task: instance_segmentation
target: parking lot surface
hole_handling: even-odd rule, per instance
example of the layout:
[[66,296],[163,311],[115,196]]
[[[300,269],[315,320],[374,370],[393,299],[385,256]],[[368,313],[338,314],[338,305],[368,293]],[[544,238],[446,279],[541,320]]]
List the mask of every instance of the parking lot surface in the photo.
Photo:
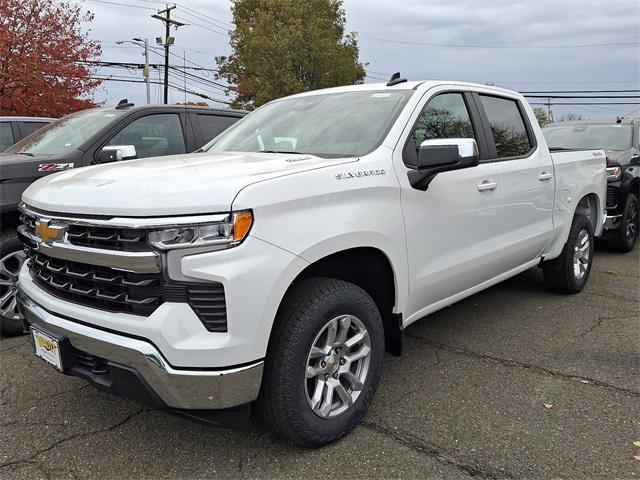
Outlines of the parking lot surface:
[[100,392],[80,379],[62,376],[33,356],[27,337],[5,338],[0,342],[0,478],[457,478],[640,478],[640,448],[633,443],[640,441],[640,247],[631,254],[623,255],[599,249],[586,291],[576,296],[559,296],[543,290],[541,271],[534,269],[437,313],[407,328],[406,353],[400,358],[387,357],[378,393],[362,424],[344,439],[319,450],[304,450],[282,442],[259,426],[247,431],[218,431]]

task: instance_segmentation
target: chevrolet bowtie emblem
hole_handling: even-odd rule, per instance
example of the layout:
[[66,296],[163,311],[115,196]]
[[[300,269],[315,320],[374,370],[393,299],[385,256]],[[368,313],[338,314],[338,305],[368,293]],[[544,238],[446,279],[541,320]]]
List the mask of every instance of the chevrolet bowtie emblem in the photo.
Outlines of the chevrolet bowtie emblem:
[[57,226],[51,225],[49,220],[36,220],[35,231],[38,237],[45,243],[53,243],[54,241],[61,240],[65,229],[61,226]]

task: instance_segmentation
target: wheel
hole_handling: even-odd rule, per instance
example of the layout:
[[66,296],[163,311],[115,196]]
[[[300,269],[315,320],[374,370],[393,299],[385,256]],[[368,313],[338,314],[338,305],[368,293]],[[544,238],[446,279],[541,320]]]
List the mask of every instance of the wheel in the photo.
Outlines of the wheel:
[[543,264],[543,270],[545,285],[551,290],[562,293],[573,294],[580,292],[584,288],[589,276],[593,259],[594,237],[593,228],[589,220],[586,216],[579,214],[574,217],[568,238],[559,257]]
[[270,428],[281,437],[304,447],[319,447],[339,438],[349,432],[361,419],[374,395],[380,377],[384,347],[384,333],[380,313],[373,299],[358,286],[340,280],[316,278],[304,280],[293,286],[287,295],[277,316],[267,354],[261,392],[258,401],[258,410]]
[[25,258],[22,248],[22,244],[19,240],[14,229],[6,229],[0,232],[0,333],[14,335],[23,333],[24,328],[21,316],[19,314],[16,307],[15,296],[18,284],[17,279],[17,274]]
[[640,218],[638,199],[635,194],[629,193],[626,200],[623,214],[620,225],[615,231],[613,241],[615,248],[624,253],[632,252],[638,235]]
[[0,333],[5,334],[17,335],[23,333],[24,327],[22,318],[17,308],[16,296],[18,284],[18,273],[26,257],[24,251],[20,250],[9,253],[0,259]]

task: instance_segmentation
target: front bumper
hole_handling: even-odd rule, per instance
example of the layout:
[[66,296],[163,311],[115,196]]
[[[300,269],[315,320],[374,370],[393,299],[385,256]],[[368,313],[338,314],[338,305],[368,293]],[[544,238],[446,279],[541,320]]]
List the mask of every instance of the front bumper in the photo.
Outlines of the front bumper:
[[604,224],[604,229],[607,230],[612,230],[616,229],[620,226],[622,222],[621,222],[623,215],[607,215]]
[[[262,378],[263,362],[259,361],[240,366],[222,369],[194,369],[178,368],[171,366],[156,347],[150,342],[101,330],[47,311],[22,292],[17,296],[20,308],[27,322],[35,327],[43,330],[70,344],[73,350],[95,356],[104,361],[107,367],[106,372],[91,372],[83,376],[99,386],[104,386],[105,378],[100,376],[108,374],[110,367],[117,372],[128,371],[140,379],[139,389],[148,388],[151,392],[130,392],[128,397],[138,399],[146,393],[159,400],[160,405],[172,409],[195,410],[225,409],[246,404],[256,399],[258,395]],[[68,374],[74,374],[74,371],[63,371]],[[113,382],[111,377],[107,382]]]

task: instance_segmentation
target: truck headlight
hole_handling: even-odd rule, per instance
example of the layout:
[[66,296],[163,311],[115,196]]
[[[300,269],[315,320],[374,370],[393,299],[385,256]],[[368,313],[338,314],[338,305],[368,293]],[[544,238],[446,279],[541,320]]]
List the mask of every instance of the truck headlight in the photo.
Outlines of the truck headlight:
[[211,223],[192,225],[182,225],[154,231],[148,233],[148,241],[150,245],[162,250],[176,249],[220,245],[226,247],[235,246],[242,242],[249,232],[253,223],[253,216],[251,211],[233,212],[222,221]]
[[622,171],[620,166],[613,166],[611,167],[607,167],[606,172],[607,170],[607,179],[610,181],[614,181],[619,179],[622,175]]

